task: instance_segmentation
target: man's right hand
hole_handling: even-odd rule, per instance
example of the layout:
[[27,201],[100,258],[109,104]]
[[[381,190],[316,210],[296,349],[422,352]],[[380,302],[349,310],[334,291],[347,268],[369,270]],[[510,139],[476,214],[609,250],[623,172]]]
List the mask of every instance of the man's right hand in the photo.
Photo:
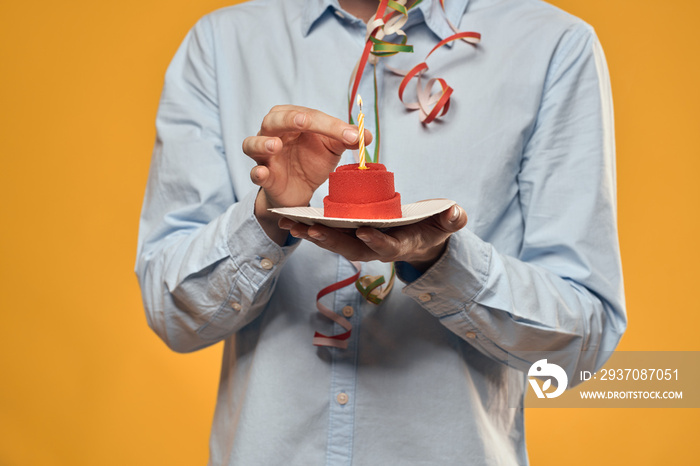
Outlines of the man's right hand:
[[[358,147],[358,131],[356,127],[319,111],[303,107],[287,105],[273,107],[264,118],[258,135],[245,138],[242,146],[244,153],[253,159],[258,165],[251,170],[251,181],[262,188],[256,201],[255,213],[266,232],[274,240],[281,244],[288,233],[277,228],[277,218],[267,212],[267,208],[284,207],[307,206],[314,192],[328,177],[337,165],[344,150]],[[365,129],[365,139],[369,144],[372,135]]]

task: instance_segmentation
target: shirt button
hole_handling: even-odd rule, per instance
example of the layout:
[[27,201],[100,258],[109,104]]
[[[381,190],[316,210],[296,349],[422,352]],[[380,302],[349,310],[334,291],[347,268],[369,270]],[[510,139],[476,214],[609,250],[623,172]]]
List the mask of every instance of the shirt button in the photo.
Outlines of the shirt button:
[[345,393],[342,393],[342,392],[338,394],[336,398],[337,402],[341,405],[345,405],[349,400],[349,396]]
[[231,302],[230,305],[231,309],[232,309],[235,311],[240,311],[242,308],[241,304],[237,302]]
[[418,297],[421,302],[427,302],[431,300],[432,298],[430,294],[428,293],[422,293],[424,294],[420,294]]
[[467,332],[465,336],[470,339],[472,339],[476,338],[476,334],[473,332]]
[[274,264],[273,263],[270,259],[266,258],[264,258],[260,261],[260,265],[264,270],[268,270],[272,269]]
[[346,306],[342,308],[342,313],[345,317],[349,318],[353,316],[354,312],[353,308],[350,306]]

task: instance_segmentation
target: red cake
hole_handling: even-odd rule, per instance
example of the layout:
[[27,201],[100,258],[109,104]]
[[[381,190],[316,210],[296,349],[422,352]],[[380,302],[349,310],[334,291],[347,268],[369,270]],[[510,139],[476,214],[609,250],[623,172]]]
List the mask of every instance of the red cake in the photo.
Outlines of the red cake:
[[329,195],[324,198],[324,217],[359,219],[385,219],[402,218],[400,194],[395,192],[394,181],[394,174],[387,171],[383,164],[375,163],[367,163],[368,169],[359,169],[359,164],[351,164],[339,166],[329,177]]

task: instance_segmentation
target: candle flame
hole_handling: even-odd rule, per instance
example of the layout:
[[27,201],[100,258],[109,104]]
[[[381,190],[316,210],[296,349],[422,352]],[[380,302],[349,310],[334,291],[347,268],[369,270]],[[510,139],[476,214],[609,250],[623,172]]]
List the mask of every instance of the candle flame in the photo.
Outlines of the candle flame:
[[363,102],[361,97],[358,93],[357,98],[357,103],[359,107],[360,113],[362,110],[362,108]]

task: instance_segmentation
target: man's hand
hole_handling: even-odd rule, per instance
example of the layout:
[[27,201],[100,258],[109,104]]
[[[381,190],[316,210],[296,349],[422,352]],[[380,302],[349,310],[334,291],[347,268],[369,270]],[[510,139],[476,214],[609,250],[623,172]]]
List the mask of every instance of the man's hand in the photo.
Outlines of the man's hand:
[[404,261],[421,271],[425,271],[439,259],[446,247],[449,237],[467,224],[467,213],[460,207],[456,205],[446,211],[414,224],[390,229],[383,233],[371,227],[361,227],[356,230],[333,229],[319,224],[308,226],[285,218],[279,219],[279,228],[291,231],[292,236],[310,241],[323,248],[339,254],[352,261],[368,261],[377,260],[385,262]]
[[[284,207],[307,206],[314,192],[328,177],[338,164],[341,155],[346,149],[358,147],[358,131],[356,127],[316,110],[296,106],[284,105],[273,107],[264,118],[258,135],[246,138],[242,145],[243,151],[257,163],[250,173],[252,182],[262,188],[256,200],[255,213],[266,232],[271,238],[281,244],[288,233],[277,229],[277,219],[267,212],[267,208]],[[371,141],[371,135],[366,129],[365,140]]]

